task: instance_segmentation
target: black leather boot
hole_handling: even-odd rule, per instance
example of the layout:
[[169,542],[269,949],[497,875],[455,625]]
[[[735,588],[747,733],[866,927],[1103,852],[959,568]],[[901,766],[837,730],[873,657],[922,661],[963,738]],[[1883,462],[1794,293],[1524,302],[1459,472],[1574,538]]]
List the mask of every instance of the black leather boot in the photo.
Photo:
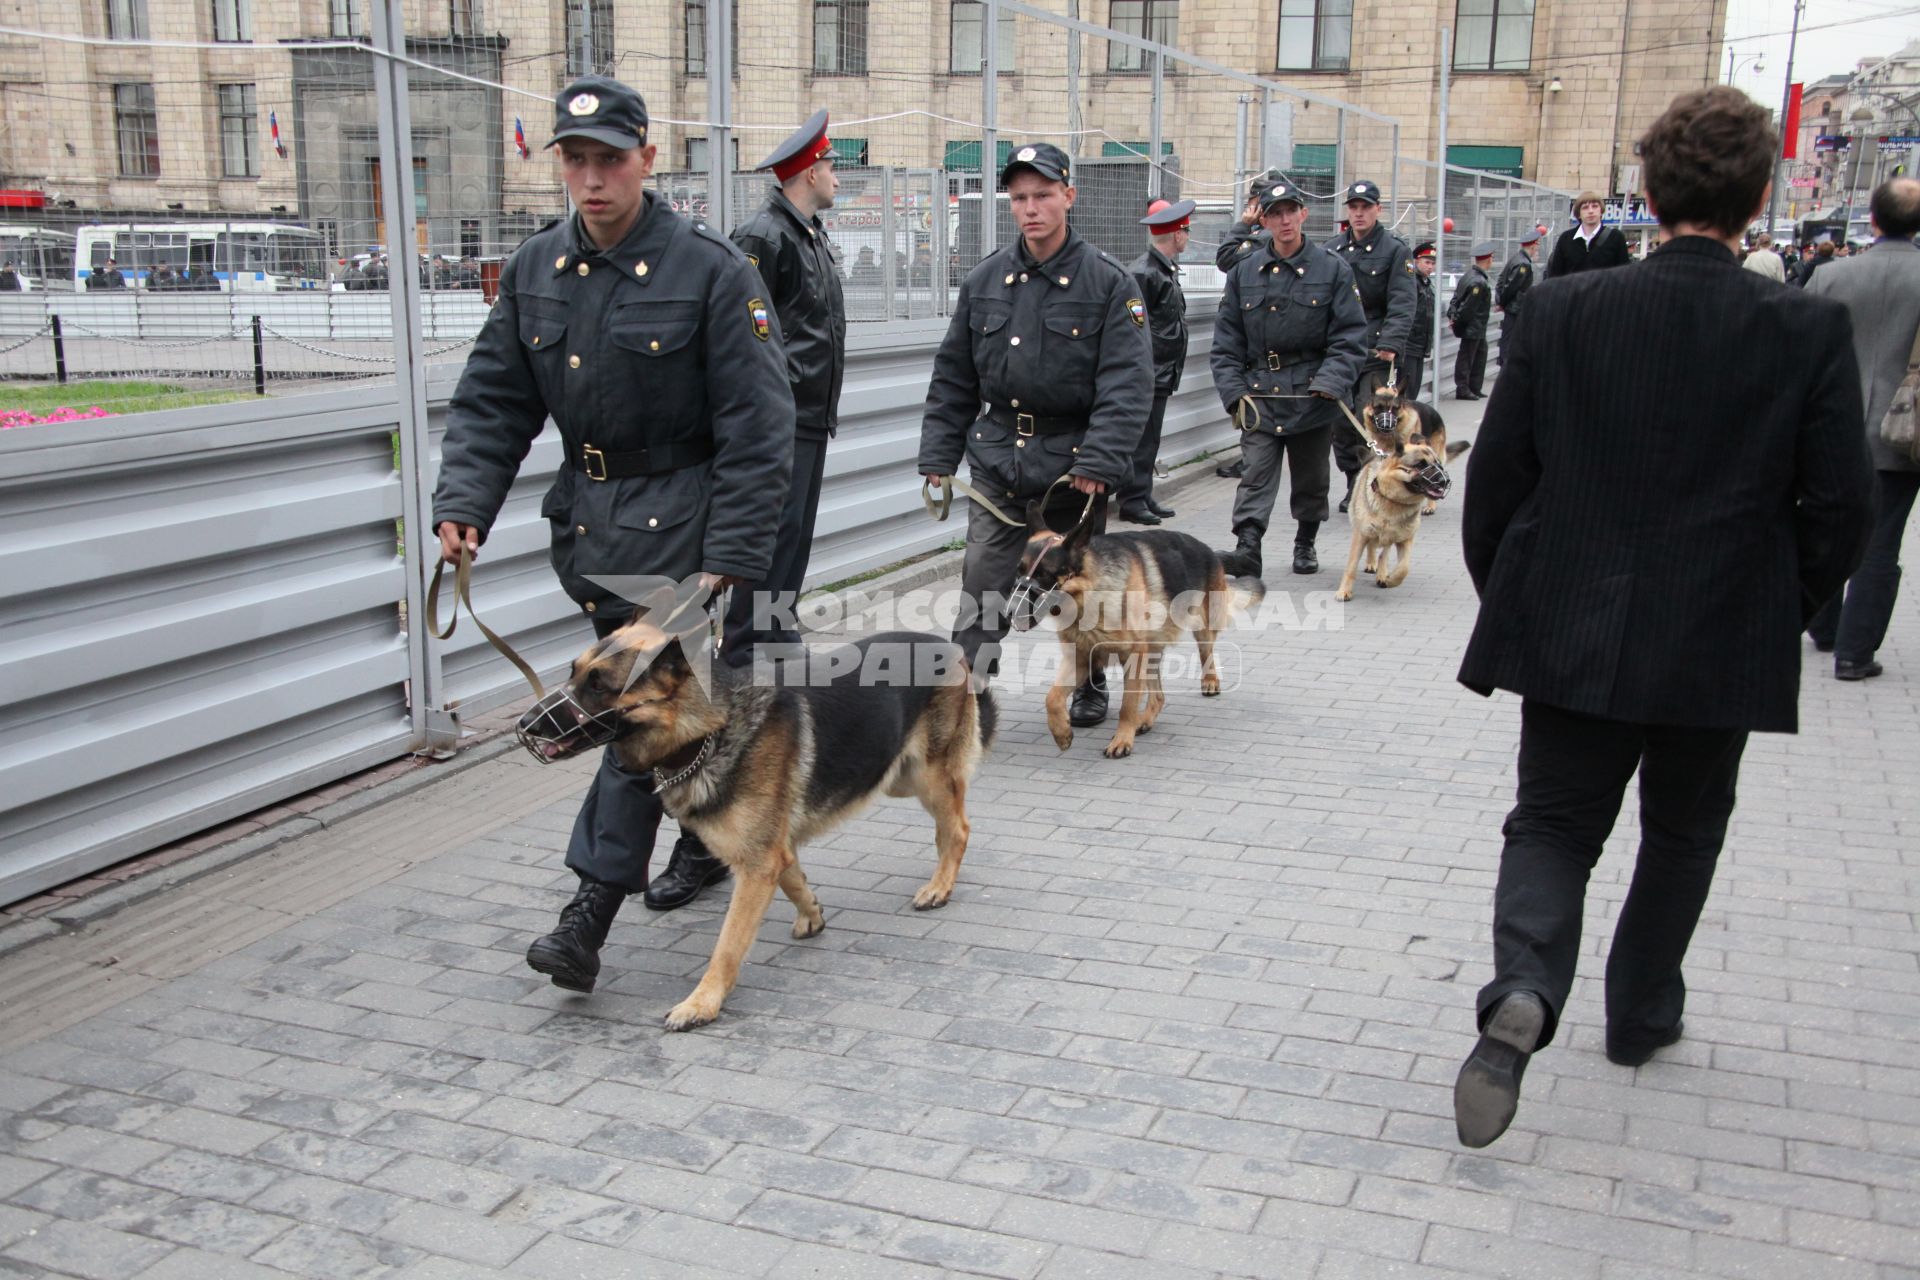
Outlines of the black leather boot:
[[729,873],[725,864],[707,850],[697,836],[683,832],[675,843],[667,869],[649,881],[643,896],[645,906],[654,911],[672,910],[692,902],[708,886],[726,878]]
[[1146,500],[1146,506],[1156,515],[1164,519],[1172,519],[1176,514],[1175,509],[1167,506],[1154,497],[1150,496]]
[[1357,476],[1357,472],[1346,475],[1346,492],[1337,508],[1340,513],[1349,513],[1350,506]]
[[1293,571],[1297,574],[1315,574],[1320,570],[1314,543],[1319,525],[1319,521],[1300,521],[1294,546]]
[[1237,543],[1233,550],[1218,553],[1228,577],[1260,577],[1262,572],[1261,529],[1251,524],[1243,524],[1235,529]]
[[1078,729],[1099,725],[1108,717],[1109,702],[1106,684],[1106,671],[1104,665],[1096,665],[1084,683],[1075,690],[1070,703],[1069,712],[1069,723]]
[[555,986],[588,994],[594,989],[600,968],[598,953],[627,892],[617,886],[583,876],[574,898],[562,910],[556,931],[535,940],[527,950],[527,964],[536,971],[550,976]]

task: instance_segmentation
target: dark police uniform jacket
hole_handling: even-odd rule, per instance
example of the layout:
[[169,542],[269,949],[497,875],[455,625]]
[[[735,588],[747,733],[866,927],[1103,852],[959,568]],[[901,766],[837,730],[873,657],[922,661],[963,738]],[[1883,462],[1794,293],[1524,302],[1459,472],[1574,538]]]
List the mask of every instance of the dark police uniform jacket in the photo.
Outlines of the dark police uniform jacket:
[[1034,263],[1022,237],[981,260],[961,285],[952,322],[937,354],[924,413],[918,467],[920,474],[953,475],[964,453],[971,464],[976,486],[997,493],[1036,497],[1057,478],[1070,472],[1117,486],[1131,474],[1132,458],[1152,407],[1153,371],[1146,306],[1130,273],[1069,228],[1064,246],[1046,264]]
[[1185,300],[1178,267],[1157,248],[1150,246],[1129,267],[1146,305],[1154,371],[1154,396],[1169,396],[1178,389],[1188,351],[1189,337]]
[[1416,304],[1413,323],[1409,333],[1405,355],[1410,359],[1423,360],[1430,354],[1433,346],[1436,298],[1431,280],[1419,274],[1416,266],[1415,278]]
[[1326,243],[1325,248],[1342,257],[1352,272],[1367,322],[1365,343],[1370,361],[1373,350],[1383,348],[1405,354],[1416,303],[1415,270],[1409,245],[1378,222],[1365,238],[1356,238],[1350,229]]
[[1484,339],[1487,332],[1492,302],[1492,287],[1485,271],[1475,264],[1463,275],[1456,286],[1455,298],[1452,303],[1452,327],[1456,337],[1463,339]]
[[1525,296],[1534,283],[1534,262],[1522,249],[1517,249],[1504,266],[1498,282],[1496,300],[1503,309],[1510,321],[1516,320],[1523,309]]
[[[1343,400],[1350,395],[1367,353],[1365,342],[1368,325],[1349,269],[1339,256],[1305,242],[1290,258],[1278,258],[1270,239],[1243,257],[1227,277],[1218,311],[1210,360],[1216,389],[1230,415],[1246,395],[1302,395],[1319,391]],[[1329,426],[1339,410],[1330,404],[1306,400],[1269,400],[1258,403],[1262,429],[1298,432]]]
[[1216,250],[1216,268],[1224,274],[1231,271],[1235,265],[1269,243],[1271,238],[1262,225],[1246,223],[1243,219],[1237,219],[1229,225],[1226,236]]
[[837,428],[837,405],[844,378],[847,323],[838,250],[833,246],[818,217],[806,218],[777,187],[762,207],[734,230],[731,238],[760,273],[779,319],[795,404],[797,434],[802,438],[825,439]]
[[551,524],[551,560],[568,595],[599,616],[621,618],[634,605],[588,579],[590,575],[664,575],[680,579],[702,571],[757,580],[766,574],[791,467],[794,411],[778,324],[764,298],[765,285],[740,252],[718,233],[685,220],[648,193],[636,226],[616,248],[601,252],[572,218],[545,228],[523,243],[502,270],[499,295],[472,350],[450,406],[432,518],[489,529],[544,419],[553,417],[568,453],[540,510]]

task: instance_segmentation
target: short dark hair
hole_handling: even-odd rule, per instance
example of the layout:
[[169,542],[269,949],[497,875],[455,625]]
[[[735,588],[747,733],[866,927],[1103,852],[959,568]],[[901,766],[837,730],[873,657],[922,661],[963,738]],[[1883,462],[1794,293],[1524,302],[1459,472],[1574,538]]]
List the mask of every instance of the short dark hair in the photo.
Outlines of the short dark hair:
[[1727,235],[1739,234],[1750,222],[1768,183],[1779,143],[1768,110],[1742,92],[1724,85],[1678,96],[1638,142],[1647,192],[1663,226],[1685,223],[1703,225]]
[[1895,177],[1884,182],[1873,191],[1870,200],[1870,212],[1874,225],[1882,236],[1910,239],[1920,232],[1920,180],[1908,177]]

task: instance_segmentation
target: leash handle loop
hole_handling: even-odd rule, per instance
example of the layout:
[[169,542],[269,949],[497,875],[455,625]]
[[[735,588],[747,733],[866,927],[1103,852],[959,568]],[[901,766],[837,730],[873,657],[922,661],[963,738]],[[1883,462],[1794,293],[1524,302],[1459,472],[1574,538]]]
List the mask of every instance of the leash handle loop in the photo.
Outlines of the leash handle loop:
[[531,666],[498,635],[481,620],[471,602],[470,587],[472,556],[469,547],[462,541],[455,576],[455,597],[452,612],[444,631],[439,626],[439,597],[446,560],[437,561],[429,586],[425,602],[426,624],[434,638],[443,641],[448,640],[456,630],[462,603],[475,625],[495,650],[510,661],[519,671],[532,689],[536,700],[546,696],[544,686]]
[[986,510],[990,515],[1009,527],[1026,528],[1025,522],[1008,516],[999,506],[965,482],[951,476],[944,476],[939,479],[941,497],[937,503],[933,496],[932,481],[923,476],[922,499],[928,513],[935,521],[944,521],[949,518],[954,492],[958,492]]

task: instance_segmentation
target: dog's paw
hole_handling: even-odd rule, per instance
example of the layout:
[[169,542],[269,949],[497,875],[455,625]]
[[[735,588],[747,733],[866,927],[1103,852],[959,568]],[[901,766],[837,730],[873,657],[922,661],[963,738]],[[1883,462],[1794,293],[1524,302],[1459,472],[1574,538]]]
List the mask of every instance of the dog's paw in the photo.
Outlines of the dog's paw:
[[1201,695],[1205,697],[1213,697],[1220,696],[1222,690],[1218,677],[1208,676],[1203,678],[1200,688]]
[[1353,594],[1351,588],[1342,588],[1336,592],[1336,600],[1342,602],[1351,601]]
[[933,910],[944,906],[950,901],[951,889],[941,889],[930,883],[921,888],[915,895],[912,901],[912,908],[917,911]]
[[1071,728],[1061,730],[1051,730],[1051,735],[1059,750],[1064,752],[1070,748],[1074,740],[1074,734]]
[[718,1017],[720,1009],[718,1002],[709,1003],[700,999],[696,995],[690,997],[669,1011],[664,1020],[665,1029],[672,1032],[686,1031],[712,1022]]
[[824,915],[818,911],[810,915],[804,913],[796,916],[790,935],[796,940],[813,937],[824,931]]
[[1132,755],[1133,745],[1131,738],[1124,741],[1116,737],[1103,751],[1103,755],[1109,759],[1119,759]]

